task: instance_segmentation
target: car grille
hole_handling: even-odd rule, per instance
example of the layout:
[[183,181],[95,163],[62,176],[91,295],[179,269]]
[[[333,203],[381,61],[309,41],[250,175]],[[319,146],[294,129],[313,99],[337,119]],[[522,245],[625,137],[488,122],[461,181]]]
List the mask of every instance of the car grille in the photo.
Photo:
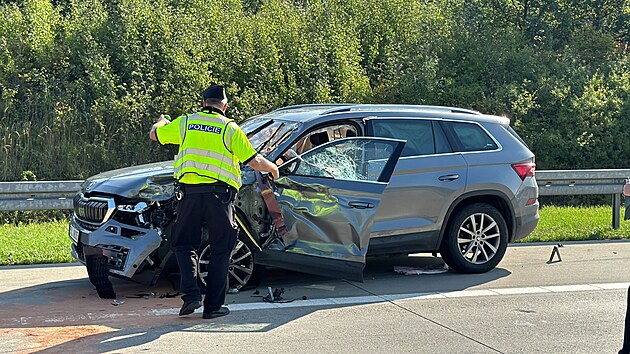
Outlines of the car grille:
[[90,231],[93,231],[99,228],[101,226],[94,223],[91,223],[83,221],[77,216],[75,214],[74,220],[78,226],[79,226],[83,229]]
[[96,198],[98,197],[85,198],[82,194],[78,194],[73,200],[74,213],[79,221],[86,223],[98,225],[103,224],[110,217],[114,210],[115,206],[113,199],[109,198]]

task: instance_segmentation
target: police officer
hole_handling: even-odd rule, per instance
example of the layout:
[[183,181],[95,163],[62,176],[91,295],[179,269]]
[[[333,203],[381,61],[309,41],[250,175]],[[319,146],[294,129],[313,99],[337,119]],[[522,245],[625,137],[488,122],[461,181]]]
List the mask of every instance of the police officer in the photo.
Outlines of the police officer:
[[234,219],[234,200],[241,183],[240,163],[245,163],[257,170],[271,173],[274,178],[278,178],[278,169],[276,165],[256,153],[245,134],[235,122],[226,118],[227,97],[223,86],[213,85],[202,93],[203,109],[195,114],[181,116],[171,122],[162,115],[150,130],[150,138],[162,145],[167,144],[179,144],[179,151],[174,163],[174,176],[178,182],[178,190],[176,194],[178,200],[177,215],[171,239],[181,274],[181,287],[183,304],[179,313],[180,317],[191,314],[201,306],[201,295],[197,280],[197,257],[196,250],[200,246],[201,228],[203,222],[207,222],[211,254],[208,271],[206,293],[203,303],[203,318],[208,319],[228,315],[229,309],[224,304],[228,282],[227,277],[231,252],[237,241],[237,225]]

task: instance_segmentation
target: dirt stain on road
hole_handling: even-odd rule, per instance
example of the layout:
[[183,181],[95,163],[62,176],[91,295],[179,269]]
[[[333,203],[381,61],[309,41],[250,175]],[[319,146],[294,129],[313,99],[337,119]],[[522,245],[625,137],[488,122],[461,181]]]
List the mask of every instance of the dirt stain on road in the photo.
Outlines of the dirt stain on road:
[[97,325],[79,325],[77,326],[47,327],[21,328],[6,328],[0,329],[0,343],[9,344],[15,349],[17,349],[17,353],[33,353],[59,346],[65,343],[73,341],[77,342],[84,338],[96,335],[117,331],[117,329],[105,326]]

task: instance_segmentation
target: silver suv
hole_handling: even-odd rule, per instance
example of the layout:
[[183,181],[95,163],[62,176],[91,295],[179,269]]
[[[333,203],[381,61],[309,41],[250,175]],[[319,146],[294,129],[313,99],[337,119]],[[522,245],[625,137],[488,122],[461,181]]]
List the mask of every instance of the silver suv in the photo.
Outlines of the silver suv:
[[[504,256],[507,244],[524,237],[534,230],[539,220],[534,155],[509,125],[509,119],[458,108],[431,106],[341,104],[291,106],[251,118],[241,124],[256,149],[280,165],[281,177],[272,182],[248,168],[243,169],[243,185],[237,199],[237,215],[240,228],[239,242],[233,253],[230,271],[230,287],[237,288],[256,280],[260,264],[321,275],[361,280],[366,256],[426,252],[439,252],[450,267],[458,272],[479,273],[493,269]],[[170,228],[175,217],[175,202],[173,195],[172,161],[106,172],[88,179],[75,199],[75,214],[70,226],[74,257],[87,265],[92,283],[100,283],[108,274],[154,283],[162,270],[175,266],[169,244]],[[202,278],[211,253],[205,240],[199,251]]]

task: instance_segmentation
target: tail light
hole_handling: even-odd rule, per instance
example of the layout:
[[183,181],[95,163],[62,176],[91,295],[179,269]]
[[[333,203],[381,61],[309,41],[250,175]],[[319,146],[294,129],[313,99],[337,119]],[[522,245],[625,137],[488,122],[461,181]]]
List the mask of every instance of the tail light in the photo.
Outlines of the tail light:
[[534,177],[535,175],[535,168],[536,164],[533,162],[530,162],[526,163],[522,163],[512,164],[512,166],[516,173],[517,173],[521,180],[523,180],[527,177]]

